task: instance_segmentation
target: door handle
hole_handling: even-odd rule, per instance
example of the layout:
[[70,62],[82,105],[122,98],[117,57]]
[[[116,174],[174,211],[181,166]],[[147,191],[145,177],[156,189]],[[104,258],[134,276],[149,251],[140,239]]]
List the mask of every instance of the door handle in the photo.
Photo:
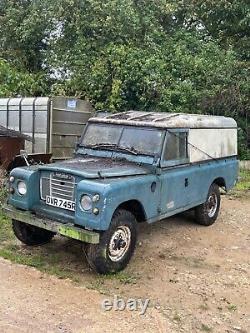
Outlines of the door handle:
[[189,182],[188,178],[185,178],[185,187],[188,187],[189,186]]

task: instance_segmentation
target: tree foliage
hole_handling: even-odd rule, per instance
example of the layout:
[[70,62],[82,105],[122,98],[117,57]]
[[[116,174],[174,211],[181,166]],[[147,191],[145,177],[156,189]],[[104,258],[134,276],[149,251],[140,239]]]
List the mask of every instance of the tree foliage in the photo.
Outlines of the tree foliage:
[[248,0],[236,0],[238,1],[222,0],[218,1],[214,0],[193,0],[191,1],[180,1],[181,6],[178,8],[182,8],[180,11],[186,23],[189,28],[195,27],[203,27],[202,33],[208,37],[211,37],[219,42],[219,45],[225,49],[232,47],[235,51],[239,59],[246,60],[250,60],[250,42],[249,38],[250,28],[250,14],[249,9],[250,5]]
[[46,53],[47,45],[46,40],[50,34],[51,28],[50,26],[51,18],[49,10],[45,2],[33,0],[0,0],[0,56],[7,60],[17,68],[23,70],[34,73],[40,71],[46,58]]
[[0,97],[9,97],[13,96],[14,97],[18,95],[23,96],[30,96],[28,95],[39,96],[48,93],[47,80],[44,74],[36,74],[38,73],[32,74],[27,72],[21,71],[14,67],[4,60],[0,58]]
[[[97,109],[108,109],[114,112],[129,109],[151,110],[217,114],[236,117],[241,128],[240,135],[242,154],[247,154],[246,143],[246,117],[249,112],[249,23],[250,17],[248,0],[190,0],[109,0],[105,1],[95,0],[2,0],[0,4],[0,56],[8,62],[9,70],[17,73],[17,79],[13,81],[12,94],[32,94],[47,91],[53,94],[62,94],[73,95],[89,99]],[[23,89],[23,72],[28,89]],[[35,86],[28,82],[35,77]],[[0,80],[2,68],[7,66],[6,62],[0,68]]]

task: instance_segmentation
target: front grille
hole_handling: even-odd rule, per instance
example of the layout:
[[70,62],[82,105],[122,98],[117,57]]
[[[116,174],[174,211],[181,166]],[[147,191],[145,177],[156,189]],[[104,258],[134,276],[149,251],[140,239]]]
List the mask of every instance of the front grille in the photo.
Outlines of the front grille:
[[49,177],[41,177],[40,182],[40,195],[42,200],[46,200],[46,196],[50,196],[62,199],[70,200],[71,201],[75,201],[75,189],[76,185],[74,176],[63,174],[58,175],[57,173],[51,173]]

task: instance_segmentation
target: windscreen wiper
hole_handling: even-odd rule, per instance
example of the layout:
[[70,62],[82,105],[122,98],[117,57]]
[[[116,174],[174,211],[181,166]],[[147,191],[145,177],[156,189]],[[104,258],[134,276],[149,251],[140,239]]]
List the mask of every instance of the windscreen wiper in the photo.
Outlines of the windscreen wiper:
[[133,147],[129,148],[123,147],[117,147],[118,152],[119,151],[122,151],[130,153],[134,155],[138,155],[139,152],[134,149]]
[[102,148],[112,149],[113,150],[112,148],[116,148],[117,146],[116,144],[102,143],[98,143],[100,144],[88,145],[84,145],[85,148],[95,149]]
[[134,155],[138,155],[139,151],[138,153],[132,146],[132,148],[120,147],[115,144],[103,143],[98,143],[100,144],[90,145],[86,145],[85,148],[95,149],[102,148],[114,151],[114,150],[122,152],[126,152],[130,153]]

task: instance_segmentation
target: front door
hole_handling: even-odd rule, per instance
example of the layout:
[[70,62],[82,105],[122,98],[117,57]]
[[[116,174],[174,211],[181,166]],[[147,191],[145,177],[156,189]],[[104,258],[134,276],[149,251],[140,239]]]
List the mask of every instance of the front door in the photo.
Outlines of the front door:
[[161,204],[160,202],[161,215],[163,215],[187,206],[189,202],[189,186],[190,178],[189,180],[188,155],[188,131],[184,129],[182,130],[168,130],[165,141],[162,158],[161,191]]

